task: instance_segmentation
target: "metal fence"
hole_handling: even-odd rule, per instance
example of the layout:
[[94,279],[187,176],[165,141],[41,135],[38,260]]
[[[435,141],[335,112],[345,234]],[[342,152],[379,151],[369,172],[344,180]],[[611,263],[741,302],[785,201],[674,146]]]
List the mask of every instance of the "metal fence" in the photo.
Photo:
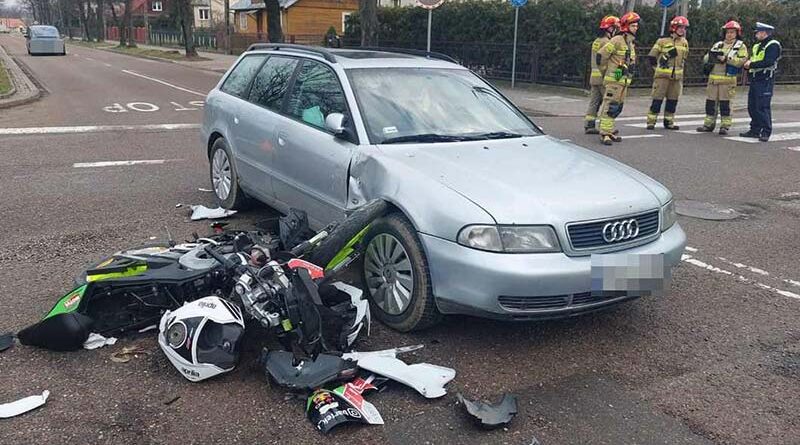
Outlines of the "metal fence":
[[[570,45],[566,46],[531,44],[519,44],[517,48],[516,81],[587,88],[590,74],[590,50],[588,45]],[[512,63],[512,45],[507,43],[457,42],[438,41],[432,43],[432,50],[449,55],[465,66],[489,79],[510,80]],[[701,86],[706,84],[707,79],[702,70],[702,59],[711,44],[706,45],[698,44],[690,53],[686,63],[684,84],[688,86]],[[784,49],[776,81],[783,84],[800,83],[800,49]],[[633,82],[633,87],[648,87],[652,84],[653,68],[647,59],[648,47],[637,48],[637,63],[639,70]],[[382,41],[379,46],[401,48],[424,49],[424,44],[405,42]],[[350,40],[344,42],[345,46],[355,48],[361,43]]]
[[[175,47],[180,47],[184,46],[184,41],[182,32],[176,30],[166,29],[150,29],[149,34],[149,44],[158,46]],[[193,40],[196,48],[209,49],[218,49],[218,38],[216,32],[204,31],[195,29],[193,33]]]
[[[268,35],[265,31],[261,33],[235,33],[231,35],[231,41],[230,46],[232,54],[239,54],[247,49],[251,44],[255,43],[268,42]],[[324,35],[300,34],[284,35],[284,42],[287,43],[322,46],[325,40]]]

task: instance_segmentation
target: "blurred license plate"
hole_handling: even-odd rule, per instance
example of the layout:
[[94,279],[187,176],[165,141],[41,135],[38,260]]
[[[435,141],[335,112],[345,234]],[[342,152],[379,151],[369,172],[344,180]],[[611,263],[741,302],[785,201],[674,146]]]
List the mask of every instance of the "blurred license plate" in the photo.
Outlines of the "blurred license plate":
[[671,270],[665,267],[663,254],[595,254],[591,255],[591,290],[594,297],[609,293],[627,292],[630,296],[639,295],[663,295],[668,288],[671,277]]

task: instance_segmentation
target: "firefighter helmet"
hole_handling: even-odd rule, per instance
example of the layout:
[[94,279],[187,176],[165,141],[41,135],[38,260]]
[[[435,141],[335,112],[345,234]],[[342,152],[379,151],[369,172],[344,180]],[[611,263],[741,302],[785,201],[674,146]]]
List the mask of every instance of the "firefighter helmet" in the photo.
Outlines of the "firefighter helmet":
[[721,28],[726,31],[730,29],[736,30],[737,32],[737,36],[741,37],[743,32],[743,30],[739,22],[738,22],[734,20],[730,20]]
[[608,15],[603,18],[600,22],[599,29],[607,31],[611,28],[619,27],[619,18],[612,15]]
[[689,26],[689,22],[687,18],[683,16],[676,16],[671,20],[670,25],[670,32],[675,32],[677,28],[682,26],[683,27],[688,28]]
[[629,26],[632,24],[637,23],[641,20],[640,16],[636,13],[631,11],[623,15],[620,20],[620,30],[623,32],[630,32]]

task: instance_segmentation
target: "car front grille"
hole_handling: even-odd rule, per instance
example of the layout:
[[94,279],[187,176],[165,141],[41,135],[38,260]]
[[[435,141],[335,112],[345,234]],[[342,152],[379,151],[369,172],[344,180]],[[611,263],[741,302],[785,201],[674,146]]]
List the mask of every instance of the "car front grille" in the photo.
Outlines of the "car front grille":
[[590,292],[583,292],[570,295],[542,296],[501,296],[497,298],[499,303],[505,310],[520,311],[531,311],[554,310],[570,308],[578,308],[617,298],[628,296],[626,292],[605,292],[599,295],[594,295]]
[[[579,223],[569,224],[567,227],[570,243],[574,250],[600,248],[625,243],[631,242],[648,237],[657,233],[659,228],[659,211],[655,210],[646,213],[625,217],[621,217],[585,223]],[[620,221],[625,221],[635,219],[638,224],[639,230],[638,234],[634,237],[609,242],[604,239],[603,230],[606,224],[613,223]]]

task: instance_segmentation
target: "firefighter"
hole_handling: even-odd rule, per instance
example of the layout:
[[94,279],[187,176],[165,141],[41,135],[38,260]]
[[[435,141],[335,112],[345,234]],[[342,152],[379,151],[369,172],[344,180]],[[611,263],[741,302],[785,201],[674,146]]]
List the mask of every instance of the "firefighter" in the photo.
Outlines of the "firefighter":
[[661,38],[657,40],[648,55],[651,64],[655,65],[651,107],[647,115],[647,130],[654,130],[665,97],[667,102],[664,108],[664,129],[679,130],[678,126],[674,124],[674,116],[679,98],[682,92],[684,66],[689,50],[686,34],[689,22],[685,16],[675,16],[670,23],[670,36]]
[[590,80],[590,95],[588,108],[586,113],[584,129],[586,134],[598,134],[599,132],[596,126],[597,114],[603,99],[603,78],[606,66],[600,66],[596,57],[599,50],[609,42],[613,36],[617,33],[619,25],[619,19],[615,16],[610,15],[603,18],[600,22],[599,27],[598,36],[593,42],[591,48],[591,62],[592,66]]
[[749,131],[739,134],[743,137],[757,138],[763,142],[768,142],[772,132],[771,103],[775,80],[775,76],[782,51],[781,43],[773,38],[774,27],[757,21],[755,29],[755,36],[758,41],[753,47],[751,58],[742,66],[748,70],[748,79],[750,86],[748,97],[748,112],[751,118]]
[[620,34],[616,35],[603,47],[599,50],[596,56],[597,66],[607,66],[603,80],[604,94],[600,114],[600,134],[603,145],[610,145],[614,142],[619,142],[623,139],[615,133],[615,119],[621,114],[628,89],[635,70],[636,56],[634,44],[636,34],[639,27],[640,16],[634,12],[629,12],[620,17]]
[[698,132],[713,132],[716,125],[716,114],[721,114],[719,135],[727,135],[733,123],[731,112],[731,103],[735,97],[737,82],[737,77],[748,57],[748,50],[742,39],[742,27],[737,21],[731,20],[722,27],[724,34],[724,40],[717,42],[704,57],[704,70],[708,75],[706,114],[703,125],[697,128]]

